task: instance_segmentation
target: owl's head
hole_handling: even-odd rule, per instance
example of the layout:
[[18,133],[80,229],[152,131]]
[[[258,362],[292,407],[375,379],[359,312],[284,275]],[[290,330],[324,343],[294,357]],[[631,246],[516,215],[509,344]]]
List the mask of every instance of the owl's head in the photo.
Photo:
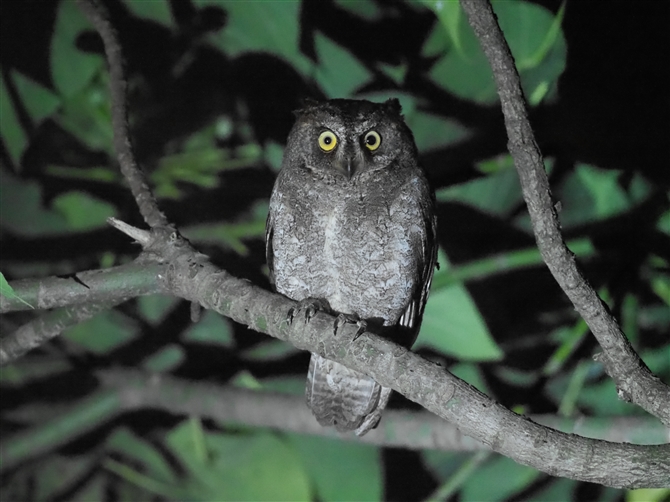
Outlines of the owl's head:
[[412,134],[402,118],[400,105],[397,99],[390,99],[383,103],[375,103],[364,100],[335,99],[319,103],[311,103],[296,113],[297,119],[288,139],[284,165],[297,165],[352,180],[366,172],[404,165],[409,162],[416,164],[417,151]]

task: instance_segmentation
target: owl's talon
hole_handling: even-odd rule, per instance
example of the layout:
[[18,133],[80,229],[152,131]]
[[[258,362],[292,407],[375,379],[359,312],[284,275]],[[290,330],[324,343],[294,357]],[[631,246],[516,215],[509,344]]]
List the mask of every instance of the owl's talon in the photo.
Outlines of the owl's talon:
[[360,337],[365,331],[367,327],[367,321],[360,319],[357,315],[351,314],[339,314],[336,319],[334,323],[334,335],[336,336],[338,331],[346,324],[355,324],[359,327],[356,332],[352,341],[354,341]]
[[286,321],[290,326],[300,310],[304,312],[304,323],[306,324],[320,311],[329,312],[331,311],[329,303],[323,299],[311,298],[311,297],[299,301],[297,306],[291,307],[287,313]]

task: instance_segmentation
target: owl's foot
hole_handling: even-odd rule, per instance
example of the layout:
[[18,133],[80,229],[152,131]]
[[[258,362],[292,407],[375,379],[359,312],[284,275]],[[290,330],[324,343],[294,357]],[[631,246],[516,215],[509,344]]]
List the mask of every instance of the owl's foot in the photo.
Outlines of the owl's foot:
[[339,314],[336,319],[334,326],[334,335],[337,335],[337,332],[346,324],[355,324],[359,327],[356,332],[352,341],[354,341],[360,337],[365,331],[367,327],[367,322],[356,315],[352,314]]
[[304,322],[308,323],[315,314],[320,311],[331,312],[330,304],[324,299],[321,299],[309,297],[298,302],[298,305],[289,309],[286,320],[289,325],[291,325],[293,321],[300,311],[304,311]]

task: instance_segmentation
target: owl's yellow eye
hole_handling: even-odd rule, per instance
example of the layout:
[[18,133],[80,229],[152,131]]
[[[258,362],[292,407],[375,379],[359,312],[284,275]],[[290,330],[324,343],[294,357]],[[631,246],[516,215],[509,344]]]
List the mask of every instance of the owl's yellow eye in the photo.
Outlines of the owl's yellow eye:
[[337,144],[337,138],[333,132],[326,130],[319,135],[318,142],[320,147],[323,151],[328,152],[333,150]]
[[381,143],[381,137],[376,131],[372,130],[365,134],[364,141],[365,145],[370,151],[374,151],[380,147]]

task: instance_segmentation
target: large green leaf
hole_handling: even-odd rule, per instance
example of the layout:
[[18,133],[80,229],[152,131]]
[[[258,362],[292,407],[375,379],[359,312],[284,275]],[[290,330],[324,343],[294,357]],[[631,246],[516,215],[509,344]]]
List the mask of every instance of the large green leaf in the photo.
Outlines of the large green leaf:
[[273,54],[283,59],[289,63],[298,71],[307,75],[313,66],[310,60],[299,51],[299,14],[300,2],[296,0],[290,0],[259,2],[225,1],[215,0],[194,0],[194,4],[199,7],[212,6],[223,8],[228,14],[227,24],[219,33],[209,35],[211,42],[226,54],[235,56],[248,52],[258,51]]
[[[494,2],[494,10],[515,59],[526,95],[531,98],[531,103],[535,104],[542,100],[549,90],[554,88],[558,78],[564,69],[567,51],[565,42],[560,26],[563,10],[556,16],[540,6],[525,1],[507,0]],[[430,76],[436,83],[457,96],[484,104],[494,103],[498,99],[491,70],[476,38],[456,2],[447,2],[432,0],[423,0],[424,4],[434,11],[440,22],[433,29],[444,31],[444,35],[432,34],[426,42],[431,45],[424,51],[431,54],[442,48],[445,54],[431,69]]]
[[[610,218],[624,213],[647,198],[651,191],[649,183],[637,173],[625,189],[619,181],[622,171],[614,170],[607,170],[585,164],[577,164],[573,172],[569,174],[560,186],[554,189],[554,195],[560,203],[559,218],[563,227],[568,228]],[[530,228],[529,217],[525,214],[516,219],[516,223],[525,230]]]
[[[516,463],[512,460],[498,455],[481,467],[476,476],[472,477],[464,484],[460,500],[477,502],[484,501],[502,501],[521,491],[541,475],[539,471]],[[482,484],[482,479],[488,480]]]
[[[274,435],[266,432],[244,435],[205,433],[203,438],[199,439],[192,427],[185,421],[168,434],[167,442],[174,455],[181,461],[191,478],[189,494],[193,500],[306,500],[310,497],[309,482],[301,461],[295,450]],[[204,441],[204,445],[198,446],[199,441]]]
[[[487,326],[469,293],[462,283],[451,283],[450,285],[431,291],[425,310],[420,334],[414,348],[428,347],[460,359],[475,361],[499,360],[503,357],[503,353],[492,338]],[[442,271],[446,272],[450,265],[446,256],[441,250],[438,259]]]
[[7,88],[6,78],[10,79],[23,106],[35,125],[53,113],[60,104],[60,98],[48,89],[24,75],[14,70],[10,70],[7,75],[3,74],[0,80],[0,135],[14,163],[20,168],[21,157],[28,144],[28,137],[19,121]]
[[118,427],[107,440],[107,450],[123,454],[128,459],[140,462],[143,467],[143,472],[157,481],[168,484],[172,483],[176,483],[177,479],[170,466],[161,452],[149,442],[133,433],[133,432],[124,427]]
[[487,176],[474,179],[465,183],[440,189],[436,193],[436,197],[439,202],[461,202],[493,215],[504,217],[508,215],[510,211],[523,201],[523,197],[517,173],[511,164],[508,169],[501,169]]
[[66,97],[74,95],[86,86],[91,79],[104,65],[104,59],[98,55],[85,53],[79,50],[75,43],[78,36],[85,30],[92,29],[92,27],[74,1],[65,0],[59,3],[51,46],[51,55],[50,59],[52,79],[56,88],[61,95]]
[[116,211],[115,207],[108,203],[100,200],[86,193],[71,191],[59,195],[53,201],[53,208],[64,216],[69,228],[74,231],[87,231],[107,226],[107,218],[116,216]]
[[234,344],[230,322],[228,319],[211,310],[207,310],[203,314],[200,320],[189,327],[181,334],[181,339],[186,342],[219,345],[225,347],[232,347]]
[[45,209],[42,205],[41,187],[36,181],[26,181],[12,175],[4,169],[0,169],[0,212],[0,225],[6,229],[18,235],[30,237],[56,235],[68,233],[69,227],[64,216],[53,210]]
[[73,327],[64,332],[63,337],[69,341],[77,344],[96,354],[104,354],[124,344],[137,337],[139,333],[137,326],[119,312],[115,311],[105,311],[88,320]]
[[383,476],[379,449],[373,446],[316,437],[310,437],[293,434],[288,434],[291,442],[300,454],[306,469],[314,483],[316,490],[317,499],[324,501],[361,500],[381,500],[383,491]]
[[328,98],[339,98],[351,96],[356,90],[364,85],[371,78],[371,73],[349,52],[318,32],[315,35],[315,46],[319,62],[314,76]]

